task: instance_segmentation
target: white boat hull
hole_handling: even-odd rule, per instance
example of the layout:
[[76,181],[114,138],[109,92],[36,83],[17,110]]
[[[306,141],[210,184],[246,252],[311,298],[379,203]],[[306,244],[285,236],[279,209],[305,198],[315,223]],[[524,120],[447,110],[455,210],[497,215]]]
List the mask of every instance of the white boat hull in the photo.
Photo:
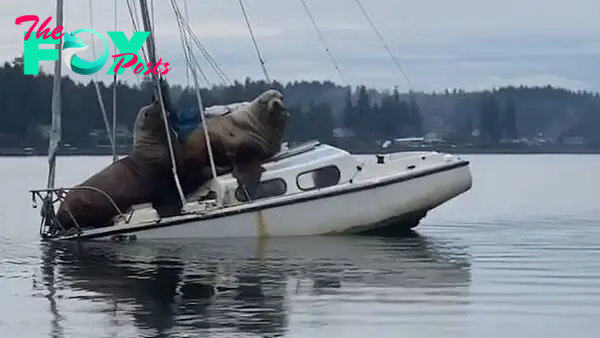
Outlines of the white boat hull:
[[179,216],[154,222],[123,224],[105,228],[87,230],[71,239],[92,240],[114,240],[133,239],[137,240],[191,238],[271,237],[304,236],[360,233],[391,224],[406,229],[416,226],[419,220],[428,211],[470,189],[472,180],[468,162],[461,160],[405,175],[357,184],[349,184],[322,189],[296,198],[283,197],[248,203],[241,206],[220,209],[201,215],[196,214]]

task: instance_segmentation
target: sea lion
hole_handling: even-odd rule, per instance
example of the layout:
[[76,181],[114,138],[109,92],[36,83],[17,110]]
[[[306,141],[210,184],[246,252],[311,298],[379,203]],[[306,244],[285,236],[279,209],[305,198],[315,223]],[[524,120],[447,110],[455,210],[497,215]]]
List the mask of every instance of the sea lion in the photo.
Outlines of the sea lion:
[[279,152],[289,116],[283,101],[283,96],[281,92],[272,89],[264,92],[250,102],[244,102],[230,105],[230,111],[206,120],[207,129],[198,128],[190,134],[184,143],[184,160],[185,174],[183,182],[183,189],[186,194],[194,191],[211,178],[207,173],[206,167],[210,165],[205,136],[206,131],[208,134],[216,166],[232,170],[240,185],[245,187],[250,197],[254,196],[263,170],[261,165],[266,160]]
[[[174,207],[173,200],[178,200],[177,193],[172,175],[170,155],[163,120],[161,107],[158,101],[154,100],[151,104],[142,107],[139,111],[134,124],[134,143],[132,151],[129,155],[111,164],[99,172],[93,175],[77,186],[83,190],[78,189],[69,191],[57,212],[57,218],[63,228],[72,228],[75,224],[68,211],[70,211],[80,227],[97,227],[109,225],[118,212],[104,194],[84,187],[90,187],[100,190],[110,196],[117,206],[124,212],[134,205],[144,203],[152,203],[154,208],[161,214],[176,212],[181,209],[181,203]],[[174,135],[171,138],[175,157],[178,165],[182,163],[182,145]]]

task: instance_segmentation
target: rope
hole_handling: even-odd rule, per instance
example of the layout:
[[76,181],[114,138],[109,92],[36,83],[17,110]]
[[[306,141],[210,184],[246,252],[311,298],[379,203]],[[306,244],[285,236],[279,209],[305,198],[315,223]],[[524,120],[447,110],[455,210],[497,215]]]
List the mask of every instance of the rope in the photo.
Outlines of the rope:
[[[185,21],[188,22],[189,20],[189,16],[187,0],[183,0],[185,16]],[[190,73],[189,75],[190,70],[187,66],[186,68],[186,73],[187,87],[190,87]],[[207,82],[209,81],[204,76],[204,75],[205,74],[201,73]],[[180,30],[181,32],[181,29]]]
[[213,69],[223,82],[228,84],[232,84],[232,82],[227,76],[208,52],[204,46],[200,43],[198,39],[193,32],[191,27],[186,22],[182,22],[187,29],[188,33],[188,37],[190,37],[195,44],[197,48],[201,51],[204,56]]
[[[98,78],[97,73],[94,73],[94,79],[93,81],[98,101],[102,115],[105,126],[107,137],[111,145],[112,150],[113,162],[117,154],[115,152],[115,141],[113,137],[113,133],[110,128],[109,123],[108,116],[105,108],[104,103],[98,83]],[[94,27],[93,12],[93,4],[92,0],[88,0],[89,7],[89,18],[91,29],[95,28]],[[95,45],[93,37],[91,41],[93,57],[96,58],[96,50]],[[114,111],[113,114],[114,117]]]
[[260,52],[258,45],[256,41],[255,36],[253,31],[242,0],[238,0],[240,6],[245,20],[250,34],[252,39],[255,50],[263,71],[265,78],[265,79],[269,84],[271,81],[271,79],[266,68],[264,59],[263,58]]
[[[157,97],[161,107],[163,120],[165,125],[165,129],[172,166],[172,173],[179,195],[182,204],[182,208],[186,208],[186,199],[182,189],[177,171],[177,165],[173,149],[173,145],[171,137],[171,131],[169,127],[169,123],[166,112],[161,83],[158,78],[157,74],[151,73],[154,84],[155,82],[157,93]],[[150,20],[148,14],[147,0],[140,0],[140,4],[144,28],[146,31],[150,31]],[[156,57],[155,48],[154,33],[152,32],[147,40],[149,57],[152,64],[156,64]]]
[[[137,9],[134,1],[133,5],[130,4],[130,0],[126,0],[126,2],[130,16],[134,29],[134,31],[140,31],[137,20]],[[146,45],[142,45],[142,57],[146,63],[147,63],[149,59],[146,48]]]
[[[201,120],[204,130],[208,130],[202,101],[200,93],[200,88],[195,71],[191,67],[191,61],[194,61],[198,71],[202,74],[200,67],[193,55],[193,51],[190,45],[189,40],[190,37],[195,38],[195,35],[190,26],[185,21],[175,0],[171,0],[171,3],[175,12],[182,38],[182,44],[184,47],[184,53],[188,67],[193,76],[196,92],[197,100],[201,116]],[[217,178],[216,167],[214,163],[214,159],[211,145],[208,133],[204,133],[206,143],[208,148],[209,158],[212,174],[215,179]],[[221,190],[216,190],[217,197],[216,199],[218,207],[222,205]],[[245,186],[241,185],[249,201],[252,200]],[[232,156],[228,149],[224,149],[226,154],[231,160]],[[184,26],[190,30],[185,35],[182,31]]]
[[154,0],[150,0],[150,16],[152,19],[150,23],[150,27],[152,31],[154,31],[156,27],[155,28],[156,22],[156,17],[154,9]]
[[[113,162],[116,162],[118,160],[118,156],[116,152],[116,123],[117,117],[116,119],[117,113],[116,105],[117,95],[117,73],[115,72],[113,76],[113,92],[112,123],[112,141],[113,149],[112,147],[113,158]],[[117,7],[117,0],[114,0],[113,5],[113,31],[117,31],[117,12],[118,14]],[[113,46],[113,55],[118,54],[116,46]]]
[[[134,31],[138,31],[136,19],[136,17],[133,13],[137,13],[132,10],[132,7],[129,1],[130,0],[126,0],[126,3],[130,17],[132,21],[132,26],[133,24]],[[136,75],[136,80],[139,87],[140,84],[140,75],[138,74],[134,74]],[[144,49],[144,47],[143,45],[142,48],[142,54]]]
[[[174,0],[171,0],[172,6],[176,14],[178,25],[181,33],[182,44],[184,48],[184,54],[187,67],[192,74],[196,95],[198,105],[201,117],[203,128],[206,132],[204,134],[208,152],[212,175],[215,180],[217,177],[216,169],[212,147],[209,136],[204,110],[203,104],[200,92],[200,88],[196,72],[192,68],[191,59],[193,51],[189,43],[188,36],[187,34],[183,34],[183,28],[181,23],[182,19],[181,14]],[[217,202],[221,203],[221,198],[217,198]],[[218,190],[216,194],[219,194]]]
[[340,78],[342,83],[346,84],[345,79],[329,47],[315,20],[306,3],[304,0],[300,0],[319,37],[330,59]]
[[[209,63],[223,82],[227,83],[231,83],[230,81],[224,73],[208,53],[198,40],[193,31],[191,27],[183,18],[180,10],[176,2],[171,2],[173,8],[177,18],[180,29],[180,33],[182,34],[182,38],[181,42],[185,53],[185,41],[190,42],[187,39],[191,38],[195,41],[196,45],[203,53],[209,62]],[[201,75],[208,86],[212,85],[201,68],[196,58],[191,58],[190,62],[193,62],[196,67],[196,69]],[[189,74],[190,69],[186,67],[186,71]],[[183,39],[185,35],[186,40]],[[182,30],[185,28],[187,30]]]
[[[212,68],[225,84],[231,84],[231,81],[211,56],[206,49],[200,42],[193,31],[192,27],[184,20],[179,7],[175,1],[174,6],[175,14],[179,19],[183,27],[186,29],[187,37],[192,39],[192,41],[205,57]],[[210,83],[202,71],[195,58],[191,59],[196,64],[198,70],[202,75],[207,83],[210,85]]]
[[407,82],[409,88],[412,88],[411,82],[398,61],[387,44],[377,28],[373,22],[370,18],[365,9],[359,0],[355,0],[357,5],[365,17],[380,40],[390,56],[392,60]]

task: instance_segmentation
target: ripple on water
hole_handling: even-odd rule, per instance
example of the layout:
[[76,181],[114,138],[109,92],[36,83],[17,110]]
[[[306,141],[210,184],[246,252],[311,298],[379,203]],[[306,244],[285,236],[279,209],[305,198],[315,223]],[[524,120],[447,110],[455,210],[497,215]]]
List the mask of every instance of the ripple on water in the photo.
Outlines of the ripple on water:
[[89,332],[113,330],[118,326],[123,332],[154,335],[158,332],[195,332],[245,334],[287,331],[315,320],[313,313],[316,308],[330,312],[317,316],[335,325],[357,322],[386,325],[402,323],[446,321],[449,325],[460,320],[466,311],[470,271],[469,257],[464,248],[449,242],[437,241],[421,236],[398,240],[360,239],[336,239],[271,241],[261,256],[256,256],[256,246],[244,242],[159,244],[152,245],[107,246],[100,244],[90,244],[83,246],[44,246],[42,256],[12,256],[6,259],[15,276],[19,265],[40,266],[35,273],[38,281],[31,292],[23,285],[24,275],[15,283],[16,297],[54,304],[55,312],[40,312],[39,321],[52,322],[65,332],[84,337]]
[[0,237],[2,260],[0,283],[10,292],[2,296],[3,304],[17,304],[4,314],[3,322],[31,338],[49,334],[84,337],[110,336],[119,337],[168,335],[173,336],[245,336],[285,334],[290,337],[323,337],[335,334],[356,337],[371,334],[394,337],[400,332],[405,336],[436,337],[494,337],[510,326],[521,337],[549,337],[576,332],[579,337],[590,337],[600,312],[600,252],[597,245],[600,233],[595,227],[585,232],[586,226],[573,219],[562,220],[546,217],[517,224],[512,221],[429,225],[421,235],[401,239],[355,238],[287,239],[269,240],[264,248],[251,241],[185,241],[124,245],[97,244],[41,246],[37,243],[13,243]]

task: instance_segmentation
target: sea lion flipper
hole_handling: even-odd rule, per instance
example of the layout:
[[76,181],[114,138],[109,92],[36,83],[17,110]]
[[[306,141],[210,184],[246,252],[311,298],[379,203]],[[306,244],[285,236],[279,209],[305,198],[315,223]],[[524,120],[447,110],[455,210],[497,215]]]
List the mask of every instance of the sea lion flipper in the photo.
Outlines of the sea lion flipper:
[[238,186],[242,187],[244,193],[249,200],[253,200],[257,197],[259,190],[259,186],[262,173],[265,169],[262,167],[261,162],[253,162],[242,165],[235,166],[232,172],[232,176],[237,179]]
[[170,173],[164,173],[163,177],[157,176],[155,179],[153,190],[150,202],[157,213],[162,218],[175,216],[181,213],[183,206],[174,179]]

